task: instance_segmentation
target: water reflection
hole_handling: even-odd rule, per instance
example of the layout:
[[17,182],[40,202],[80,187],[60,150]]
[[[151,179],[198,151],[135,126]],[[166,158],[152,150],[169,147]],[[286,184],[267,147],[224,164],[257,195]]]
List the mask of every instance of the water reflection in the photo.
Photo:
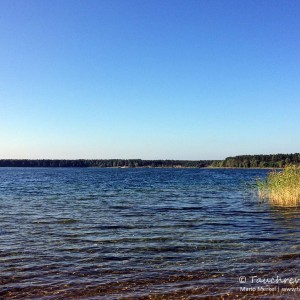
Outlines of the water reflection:
[[298,238],[300,234],[300,208],[298,207],[282,207],[278,206],[270,205],[270,214],[271,218],[274,222],[274,223],[278,225],[278,230],[282,229],[284,233],[295,234],[295,238]]

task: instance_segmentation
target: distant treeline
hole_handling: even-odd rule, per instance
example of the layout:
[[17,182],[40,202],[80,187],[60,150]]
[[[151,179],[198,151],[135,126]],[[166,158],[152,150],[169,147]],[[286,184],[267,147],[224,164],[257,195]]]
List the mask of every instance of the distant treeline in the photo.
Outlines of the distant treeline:
[[300,156],[299,152],[294,154],[257,155],[243,155],[232,157],[228,157],[224,160],[201,160],[197,161],[183,160],[152,160],[130,159],[112,159],[88,160],[84,159],[74,160],[53,160],[47,159],[37,160],[15,159],[6,159],[0,160],[0,167],[76,167],[85,168],[89,167],[110,168],[136,168],[140,167],[147,168],[201,168],[205,167],[232,168],[282,168],[289,164],[300,164]]
[[299,152],[294,154],[286,154],[264,155],[244,155],[232,157],[229,157],[222,161],[213,161],[210,167],[214,167],[239,168],[282,168],[289,164],[300,164],[300,156]]
[[132,168],[143,167],[160,168],[200,168],[209,166],[214,162],[211,160],[191,161],[185,160],[158,160],[124,159],[115,159],[87,160],[83,159],[75,160],[51,160],[47,159],[39,160],[13,159],[6,159],[4,160],[0,160],[0,167],[77,167],[84,168],[91,167],[110,168],[114,167],[119,168],[125,167]]

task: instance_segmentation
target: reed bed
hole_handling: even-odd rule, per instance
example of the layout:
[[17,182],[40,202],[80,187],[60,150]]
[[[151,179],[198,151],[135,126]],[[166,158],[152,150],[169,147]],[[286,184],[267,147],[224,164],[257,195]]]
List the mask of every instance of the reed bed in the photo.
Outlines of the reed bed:
[[258,195],[261,200],[269,200],[272,204],[282,206],[291,207],[300,206],[300,166],[288,165],[281,171],[276,170],[269,173],[265,179],[261,180],[257,178]]

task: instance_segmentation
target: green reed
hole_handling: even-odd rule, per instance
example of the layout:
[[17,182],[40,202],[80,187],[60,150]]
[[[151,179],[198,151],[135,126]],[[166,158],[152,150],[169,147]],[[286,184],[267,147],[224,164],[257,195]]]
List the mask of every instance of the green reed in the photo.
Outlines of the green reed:
[[282,171],[273,171],[269,173],[265,179],[257,179],[256,184],[257,182],[258,195],[261,200],[269,200],[273,204],[283,206],[296,206],[300,205],[300,166],[289,165],[285,167]]

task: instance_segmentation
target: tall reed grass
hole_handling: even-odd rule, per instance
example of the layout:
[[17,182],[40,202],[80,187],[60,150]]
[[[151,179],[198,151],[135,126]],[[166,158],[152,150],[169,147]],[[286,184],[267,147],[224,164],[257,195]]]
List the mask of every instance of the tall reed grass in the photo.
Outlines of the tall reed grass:
[[282,171],[275,170],[269,173],[266,178],[262,180],[258,179],[257,180],[258,195],[261,200],[269,200],[273,204],[281,206],[300,206],[300,166],[287,165]]

